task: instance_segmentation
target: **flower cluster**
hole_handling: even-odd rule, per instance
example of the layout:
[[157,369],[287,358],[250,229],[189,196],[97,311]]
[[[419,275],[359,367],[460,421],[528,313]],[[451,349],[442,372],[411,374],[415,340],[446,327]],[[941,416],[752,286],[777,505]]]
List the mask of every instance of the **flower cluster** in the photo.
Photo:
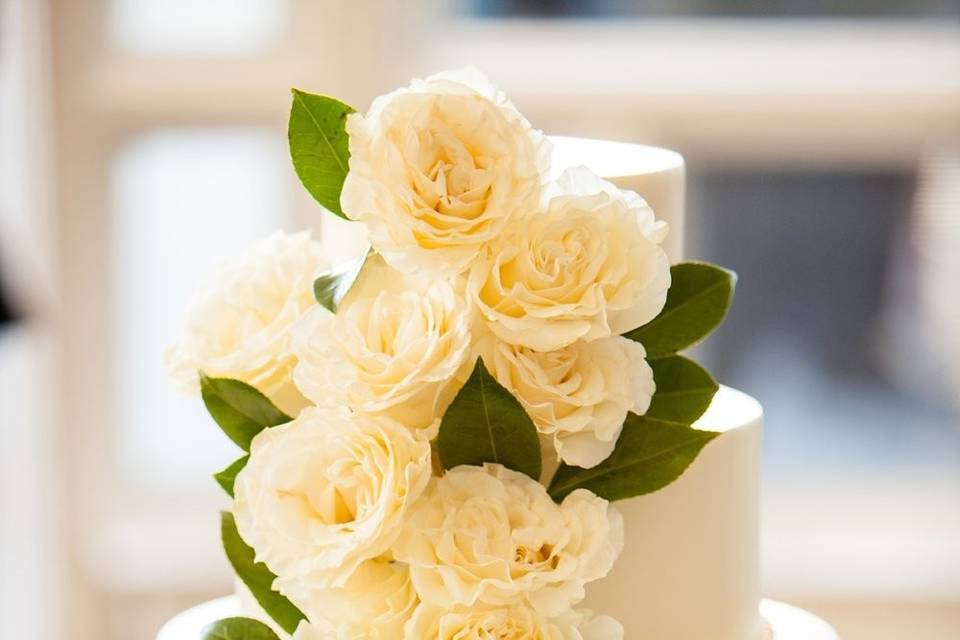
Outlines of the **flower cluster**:
[[439,469],[434,442],[444,416],[480,358],[492,377],[518,401],[558,458],[570,465],[591,468],[611,455],[628,412],[645,413],[656,388],[643,346],[620,335],[652,320],[662,309],[670,283],[670,265],[660,245],[668,230],[638,195],[620,190],[581,167],[559,172],[550,167],[550,142],[479,72],[469,69],[434,76],[376,99],[367,113],[348,116],[349,165],[340,200],[345,215],[367,226],[373,249],[335,311],[313,301],[312,280],[326,268],[318,244],[304,234],[272,236],[223,272],[191,314],[186,333],[167,358],[171,370],[186,388],[195,388],[197,372],[248,382],[294,418],[288,423],[260,431],[252,441],[248,462],[235,478],[233,511],[240,536],[276,577],[273,587],[307,615],[294,636],[301,640],[374,638],[437,639],[615,640],[624,634],[617,621],[578,608],[587,584],[608,574],[623,545],[622,517],[607,501],[582,488],[555,502],[538,480],[495,463]]
[[307,404],[291,380],[296,359],[291,346],[292,330],[308,310],[316,305],[312,290],[313,280],[318,272],[329,267],[321,244],[312,240],[308,231],[287,235],[277,232],[259,242],[243,256],[224,265],[197,298],[189,313],[185,329],[178,343],[166,353],[166,364],[175,385],[184,392],[199,391],[198,372],[217,377],[230,377],[250,384],[266,394],[284,409],[294,412]]

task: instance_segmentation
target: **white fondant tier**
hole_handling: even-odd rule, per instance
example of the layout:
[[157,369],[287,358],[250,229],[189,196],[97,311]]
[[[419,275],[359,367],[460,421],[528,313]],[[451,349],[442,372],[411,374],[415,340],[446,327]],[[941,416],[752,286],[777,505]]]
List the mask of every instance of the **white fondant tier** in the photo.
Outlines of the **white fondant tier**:
[[[760,612],[768,626],[771,640],[838,640],[836,633],[828,624],[810,613],[784,603],[764,599],[760,605]],[[230,596],[207,602],[185,611],[171,619],[160,631],[156,640],[200,640],[204,629],[214,621],[224,618],[241,615],[236,596]],[[627,635],[625,640],[644,640]],[[699,640],[710,640],[713,636],[705,636]]]
[[757,611],[760,598],[758,559],[758,493],[762,408],[754,399],[738,391],[722,386],[709,409],[695,427],[723,433],[709,443],[680,478],[658,492],[617,503],[625,519],[625,548],[608,577],[588,585],[585,607],[610,615],[623,622],[627,638],[650,640],[761,640],[764,628]]
[[683,259],[684,202],[685,192],[685,164],[682,156],[674,151],[656,147],[622,142],[559,136],[550,136],[554,149],[552,161],[555,174],[570,166],[585,166],[622,189],[636,191],[648,202],[658,219],[669,223],[670,231],[663,246],[672,264]]

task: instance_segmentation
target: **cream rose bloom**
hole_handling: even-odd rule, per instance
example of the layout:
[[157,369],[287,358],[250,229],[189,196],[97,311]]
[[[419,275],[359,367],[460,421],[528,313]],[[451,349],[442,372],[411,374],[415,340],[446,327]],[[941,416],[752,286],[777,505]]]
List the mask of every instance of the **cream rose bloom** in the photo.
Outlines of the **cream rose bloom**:
[[198,370],[214,377],[235,378],[252,385],[288,410],[298,410],[305,403],[292,383],[292,373],[296,360],[290,348],[290,330],[308,309],[316,305],[312,291],[314,277],[327,267],[321,244],[312,240],[309,231],[288,235],[278,232],[257,243],[243,256],[225,265],[202,292],[189,311],[185,329],[178,343],[167,352],[165,358],[168,370],[176,386],[185,392],[199,392]]
[[309,407],[290,423],[264,430],[253,439],[248,463],[236,478],[233,510],[241,537],[256,550],[256,559],[265,563],[278,577],[275,587],[283,593],[296,593],[315,588],[344,587],[360,565],[385,553],[399,534],[408,509],[423,490],[431,475],[431,453],[429,443],[415,439],[407,428],[387,418],[350,414],[346,409],[333,407]]
[[499,607],[459,607],[449,610],[426,604],[419,606],[407,626],[404,638],[410,640],[623,640],[623,629],[621,625],[608,616],[589,619],[584,615],[571,611],[556,618],[545,618],[527,604],[515,603]]
[[655,220],[653,212],[637,194],[620,190],[581,167],[566,171],[548,191],[546,209],[489,252],[489,259],[475,263],[469,275],[469,291],[491,330],[500,340],[539,351],[553,351],[579,340],[589,341],[627,332],[652,320],[662,309],[670,283],[669,261],[660,244],[667,234],[667,223]]
[[649,407],[655,388],[652,369],[645,359],[645,349],[641,344],[618,335],[589,342],[579,341],[555,351],[541,352],[491,339],[485,340],[482,348],[484,363],[495,378],[519,400],[541,434],[551,436],[558,457],[566,463],[586,468],[594,467],[612,454],[628,411],[643,415]]
[[312,629],[301,631],[305,635],[311,633],[330,640],[356,640],[360,639],[385,640],[402,638],[404,625],[411,617],[419,601],[410,579],[408,568],[405,564],[381,558],[368,561],[360,565],[342,588],[312,589],[300,592],[295,589],[284,594],[309,618]]
[[334,315],[320,306],[305,317],[294,333],[293,348],[298,360],[293,379],[305,396],[317,402],[328,399],[344,404],[357,412],[391,417],[414,430],[421,438],[430,439],[436,435],[441,417],[470,374],[471,336],[471,309],[451,283],[443,279],[426,279],[402,274],[387,266],[379,256],[369,256],[357,280]]
[[573,640],[624,640],[624,629],[621,623],[612,617],[604,615],[595,616],[589,611],[579,610],[572,615],[580,619],[576,623],[576,630],[579,636],[573,636]]
[[347,120],[350,153],[349,170],[341,196],[342,209],[350,218],[366,223],[373,244],[392,266],[405,272],[424,271],[453,276],[465,270],[483,247],[500,236],[512,222],[537,210],[543,179],[549,168],[550,146],[545,136],[534,130],[504,95],[477,70],[469,68],[412,81],[411,85],[376,99],[366,116],[351,114]]
[[623,525],[621,515],[604,500],[583,489],[572,492],[559,506],[553,502],[542,485],[525,475],[491,463],[481,467],[459,466],[434,479],[411,511],[393,551],[396,557],[410,564],[411,576],[422,601],[448,610],[458,606],[503,605],[526,600],[544,616],[558,615],[584,597],[584,584],[607,575],[623,545]]

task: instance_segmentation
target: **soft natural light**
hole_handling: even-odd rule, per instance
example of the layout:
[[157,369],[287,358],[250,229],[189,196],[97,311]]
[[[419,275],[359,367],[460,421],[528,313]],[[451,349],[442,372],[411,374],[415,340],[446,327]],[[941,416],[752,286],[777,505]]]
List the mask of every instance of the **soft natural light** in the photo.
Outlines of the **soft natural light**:
[[291,207],[283,138],[256,129],[173,129],[153,131],[131,141],[113,160],[110,177],[112,204],[111,234],[112,322],[110,350],[113,364],[111,393],[117,451],[124,477],[152,486],[171,487],[208,484],[209,474],[236,451],[210,421],[199,398],[180,396],[172,389],[162,365],[163,350],[177,337],[188,305],[201,280],[218,265],[260,237],[286,225]]
[[288,4],[286,0],[127,0],[110,0],[108,27],[112,43],[121,50],[142,54],[242,54],[261,50],[283,33],[287,20]]

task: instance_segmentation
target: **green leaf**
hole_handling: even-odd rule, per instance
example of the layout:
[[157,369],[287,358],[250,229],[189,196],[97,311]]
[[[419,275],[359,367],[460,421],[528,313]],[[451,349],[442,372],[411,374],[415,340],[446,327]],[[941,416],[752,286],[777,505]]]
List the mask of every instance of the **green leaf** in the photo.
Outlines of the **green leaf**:
[[368,250],[361,256],[338,266],[327,272],[323,273],[314,280],[314,295],[318,303],[333,313],[336,313],[342,301],[359,277],[370,256],[374,255],[372,250]]
[[279,640],[279,636],[267,625],[257,620],[241,617],[233,617],[216,621],[205,627],[200,640]]
[[264,564],[255,561],[255,551],[243,541],[238,532],[233,514],[221,511],[221,535],[224,548],[229,561],[237,575],[263,609],[282,629],[292,634],[301,620],[307,617],[285,597],[273,590],[272,585],[276,577]]
[[707,263],[685,262],[670,267],[672,280],[664,307],[658,316],[645,325],[629,332],[624,336],[643,344],[650,360],[668,356],[694,345],[702,340],[721,324],[730,307],[736,281],[736,273]]
[[540,477],[542,463],[538,433],[531,420],[517,400],[490,375],[482,361],[478,359],[471,376],[455,398],[442,419],[437,442],[440,460],[444,469],[450,469],[459,465],[481,465],[486,462],[499,463],[506,467],[525,474],[536,480]]
[[347,116],[355,111],[352,107],[330,97],[316,95],[293,89],[293,97],[288,126],[288,137],[290,153],[296,173],[310,194],[324,207],[340,217],[345,217],[340,205],[340,195],[349,167],[348,135],[345,126]]
[[613,501],[651,493],[670,484],[683,473],[705,445],[719,434],[715,432],[697,430],[681,424],[628,414],[623,430],[612,455],[599,465],[589,469],[562,464],[551,481],[548,492],[558,502],[577,488],[585,488],[604,498]]
[[226,468],[213,476],[216,481],[226,492],[230,497],[234,497],[234,483],[237,475],[245,466],[249,459],[249,455],[245,455],[232,463]]
[[696,421],[708,408],[719,386],[708,371],[695,362],[685,357],[678,355],[650,361],[656,384],[656,390],[649,408],[645,415],[649,418],[654,418],[689,425]]
[[249,451],[251,440],[265,428],[289,422],[292,418],[281,411],[268,399],[254,387],[240,381],[226,378],[211,378],[201,372],[200,377],[202,398],[210,414],[226,435],[245,451]]

